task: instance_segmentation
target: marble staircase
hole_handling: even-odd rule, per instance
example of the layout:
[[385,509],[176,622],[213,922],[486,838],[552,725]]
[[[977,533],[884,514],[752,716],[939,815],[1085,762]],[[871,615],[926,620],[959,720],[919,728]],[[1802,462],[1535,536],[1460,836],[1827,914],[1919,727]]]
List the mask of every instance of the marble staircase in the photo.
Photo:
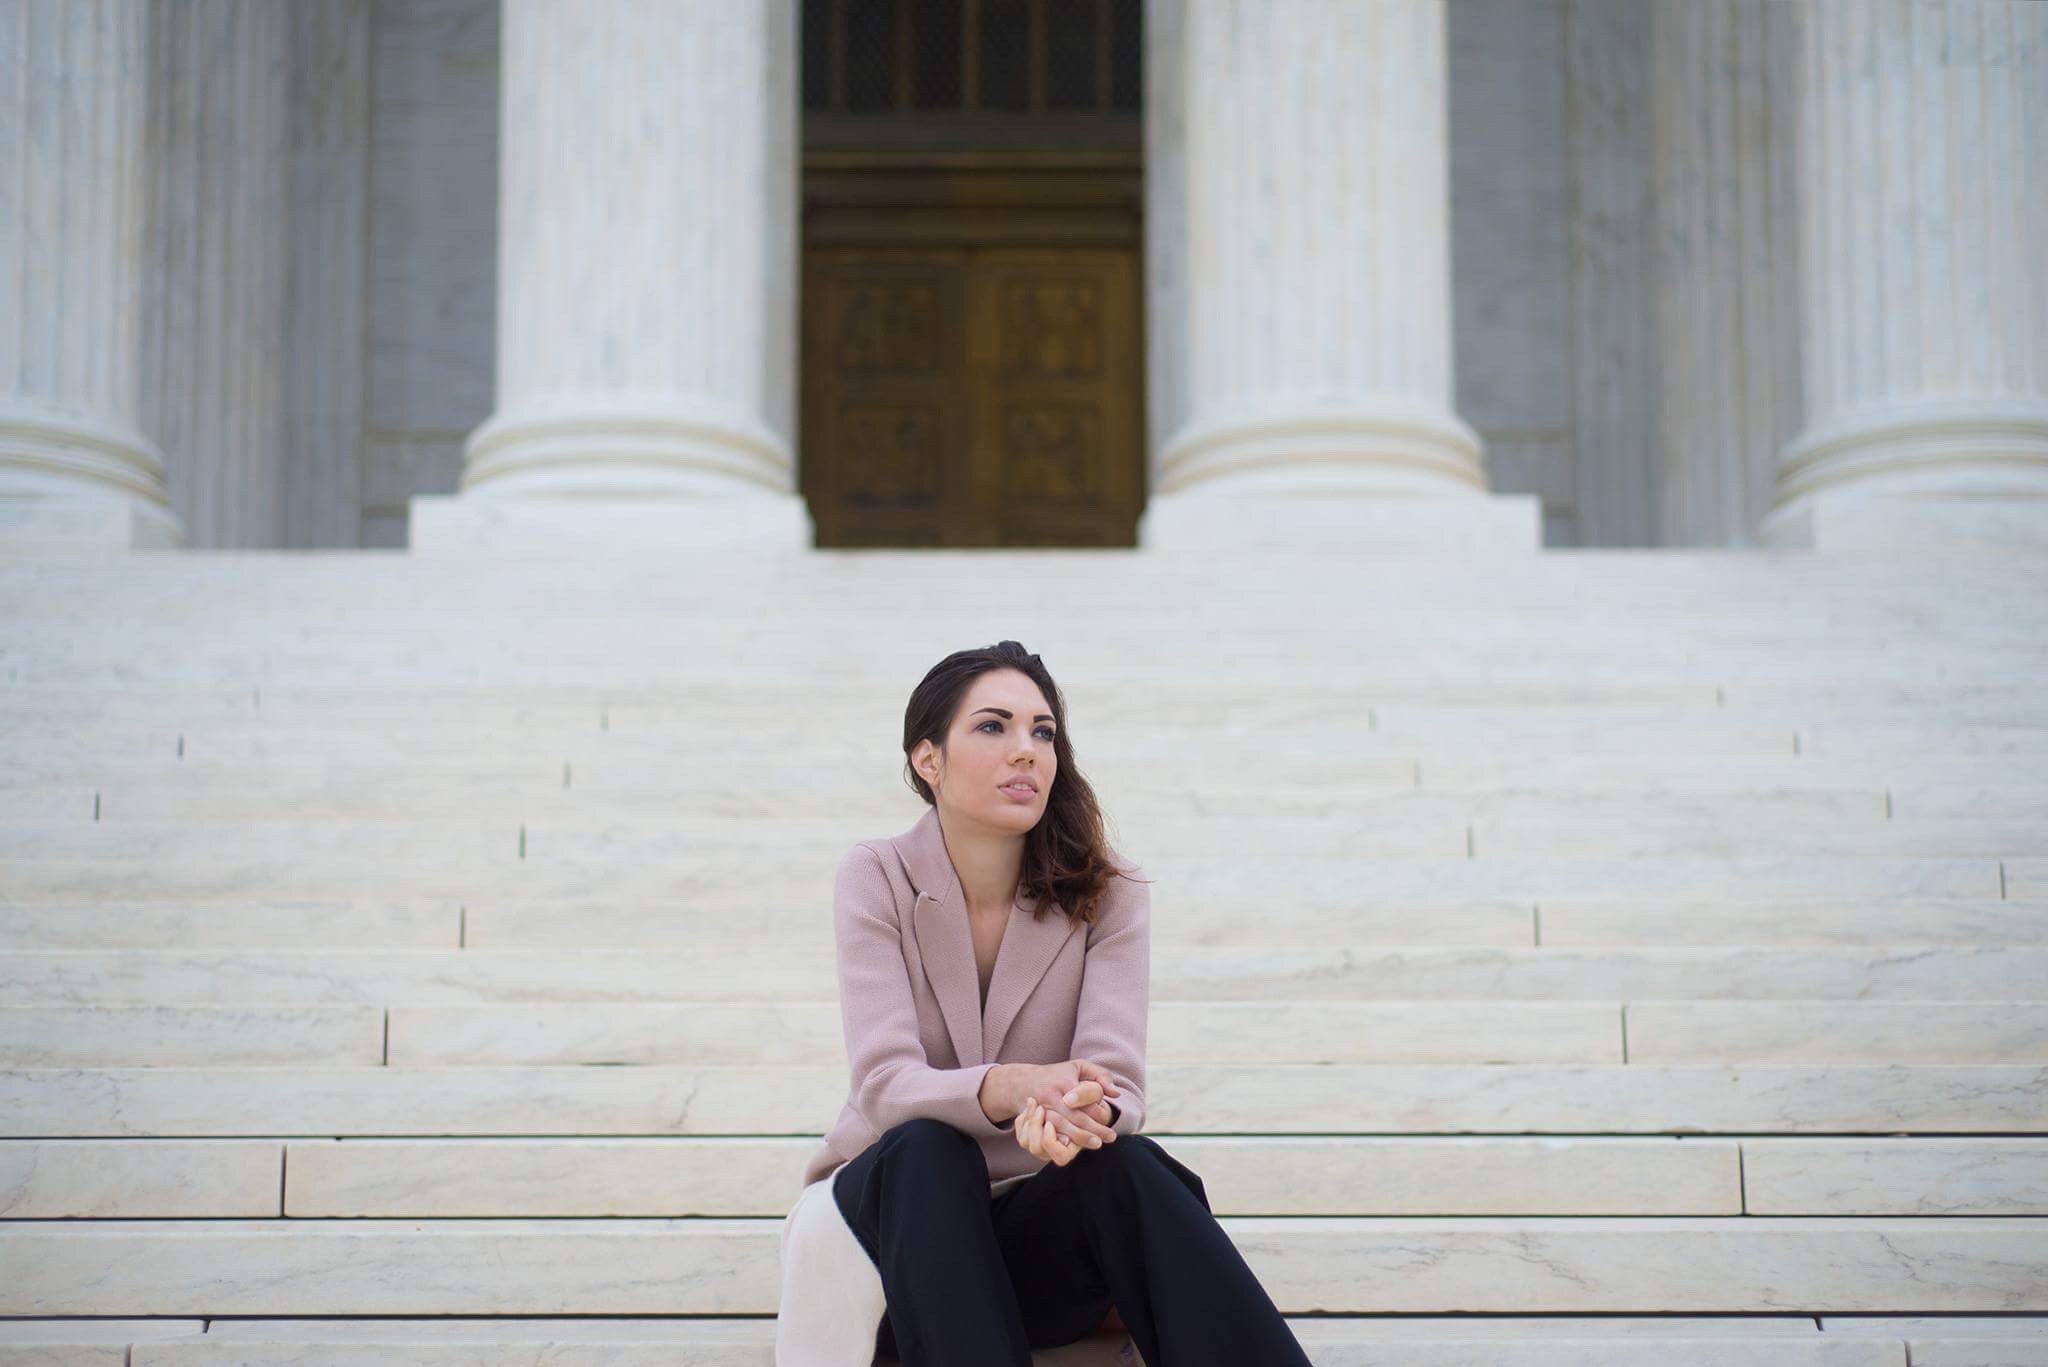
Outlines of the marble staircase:
[[[830,875],[852,841],[909,827],[923,808],[901,779],[901,706],[918,676],[948,650],[1015,636],[1063,682],[1078,760],[1106,803],[1114,844],[1155,878],[1148,1133],[1202,1174],[1217,1214],[1319,1365],[1999,1367],[2048,1363],[2048,581],[2038,560],[1714,552],[1557,552],[1476,562],[1401,553],[725,552],[577,560],[384,553],[174,553],[0,564],[0,1364],[771,1364],[778,1222],[847,1087],[831,940]],[[1107,1337],[1040,1362],[1116,1361]]]

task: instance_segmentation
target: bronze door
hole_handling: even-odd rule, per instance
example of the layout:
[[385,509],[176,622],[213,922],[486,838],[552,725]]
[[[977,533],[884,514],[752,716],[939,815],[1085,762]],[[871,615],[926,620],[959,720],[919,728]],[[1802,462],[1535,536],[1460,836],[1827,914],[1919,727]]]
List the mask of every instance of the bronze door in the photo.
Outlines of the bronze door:
[[806,252],[803,475],[821,546],[1132,546],[1143,493],[1138,286],[1135,251],[1114,246],[919,246],[911,247],[813,247]]

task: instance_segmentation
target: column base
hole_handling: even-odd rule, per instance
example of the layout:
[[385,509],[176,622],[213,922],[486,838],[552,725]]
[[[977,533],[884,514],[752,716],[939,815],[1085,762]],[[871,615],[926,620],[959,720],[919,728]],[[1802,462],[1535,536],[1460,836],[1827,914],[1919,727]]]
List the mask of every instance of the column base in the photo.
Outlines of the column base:
[[1809,550],[1825,554],[1868,554],[1903,558],[1960,554],[2048,556],[2048,497],[2007,492],[1972,496],[1967,494],[1849,493],[1816,496],[1771,510],[1758,527],[1758,543],[1770,549]]
[[691,398],[570,394],[525,401],[492,416],[467,439],[461,492],[476,498],[632,497],[692,499],[754,493],[784,494],[793,486],[793,461],[785,441],[750,416]]
[[610,558],[691,553],[706,550],[771,553],[807,550],[815,544],[815,529],[806,503],[799,495],[765,493],[693,498],[631,498],[576,496],[483,499],[469,496],[414,496],[409,503],[408,551],[421,555],[476,555],[533,558]]
[[1154,496],[1141,517],[1138,530],[1139,547],[1168,553],[1237,550],[1259,552],[1302,550],[1468,557],[1493,554],[1517,557],[1542,550],[1541,500],[1535,495],[1336,494],[1319,491],[1292,492],[1267,489],[1235,491],[1198,489]]
[[133,427],[29,397],[11,396],[0,406],[0,556],[88,556],[137,550],[180,548],[184,543],[184,530],[170,508],[161,453]]
[[180,549],[185,545],[181,527],[168,511],[146,507],[115,497],[16,498],[0,493],[0,559],[66,559],[93,558],[136,551]]

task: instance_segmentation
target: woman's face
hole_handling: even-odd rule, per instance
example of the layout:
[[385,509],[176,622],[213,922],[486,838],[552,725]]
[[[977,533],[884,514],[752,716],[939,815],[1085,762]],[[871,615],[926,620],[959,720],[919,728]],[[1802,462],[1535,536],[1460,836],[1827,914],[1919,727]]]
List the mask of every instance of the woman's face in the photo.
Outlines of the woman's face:
[[1056,773],[1053,712],[1037,685],[1020,670],[1001,669],[984,672],[972,682],[951,725],[944,754],[926,744],[920,770],[949,817],[962,818],[1020,835],[1034,827],[1043,815]]

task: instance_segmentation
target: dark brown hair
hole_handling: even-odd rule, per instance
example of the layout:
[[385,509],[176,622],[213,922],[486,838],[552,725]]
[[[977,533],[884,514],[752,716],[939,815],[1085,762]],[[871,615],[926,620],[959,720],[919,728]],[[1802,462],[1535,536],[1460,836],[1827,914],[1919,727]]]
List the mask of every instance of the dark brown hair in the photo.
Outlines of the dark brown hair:
[[928,739],[943,751],[954,719],[974,679],[994,669],[1016,669],[1032,679],[1047,700],[1054,718],[1056,771],[1041,819],[1025,836],[1019,890],[1038,899],[1037,915],[1056,903],[1070,918],[1093,924],[1109,879],[1136,869],[1115,857],[1104,835],[1102,814],[1095,793],[1074,760],[1063,697],[1040,658],[1012,639],[952,653],[931,668],[911,694],[905,713],[903,740],[906,775],[912,787],[927,804],[936,805],[934,792],[908,761],[919,741]]

